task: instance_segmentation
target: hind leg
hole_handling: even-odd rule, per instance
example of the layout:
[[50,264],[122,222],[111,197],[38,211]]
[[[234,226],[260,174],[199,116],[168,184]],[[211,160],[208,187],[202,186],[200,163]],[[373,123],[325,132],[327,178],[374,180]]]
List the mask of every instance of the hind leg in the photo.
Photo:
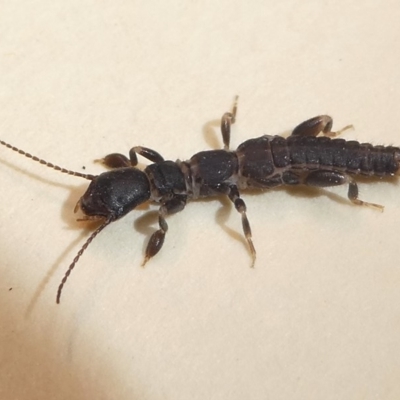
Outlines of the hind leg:
[[349,184],[348,191],[348,197],[351,202],[356,205],[361,205],[366,206],[383,211],[384,206],[378,204],[366,202],[358,198],[358,186],[352,177],[342,172],[334,171],[319,170],[309,173],[304,182],[306,185],[318,187],[331,187],[340,185],[345,184]]
[[348,125],[340,130],[335,132],[331,131],[333,123],[332,117],[325,115],[314,117],[299,124],[292,132],[291,136],[318,136],[321,132],[324,136],[331,137],[335,137],[341,134],[343,131],[354,128],[353,125]]

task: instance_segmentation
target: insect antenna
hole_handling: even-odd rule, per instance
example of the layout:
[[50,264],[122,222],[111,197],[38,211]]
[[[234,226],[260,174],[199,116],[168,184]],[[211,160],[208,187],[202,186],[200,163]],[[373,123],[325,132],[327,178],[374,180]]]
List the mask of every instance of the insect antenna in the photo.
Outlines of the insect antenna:
[[2,140],[0,140],[0,144],[32,160],[62,173],[87,179],[88,180],[92,180],[96,177],[94,175],[86,174],[69,170],[58,166],[37,157],[5,142]]
[[65,274],[58,288],[57,292],[56,303],[59,304],[62,291],[62,290],[72,271],[80,258],[84,252],[96,236],[108,225],[113,221],[110,217],[106,221],[95,230],[83,245],[73,260]]

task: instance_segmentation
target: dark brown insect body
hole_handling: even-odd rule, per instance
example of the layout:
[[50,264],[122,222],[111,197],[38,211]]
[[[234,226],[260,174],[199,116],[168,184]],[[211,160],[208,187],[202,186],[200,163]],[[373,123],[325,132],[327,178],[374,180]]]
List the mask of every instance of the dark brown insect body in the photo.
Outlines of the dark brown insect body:
[[[67,271],[59,287],[57,294],[57,303],[59,302],[63,286],[80,257],[97,234],[110,223],[124,216],[141,204],[149,200],[160,204],[159,213],[159,228],[151,237],[147,246],[143,265],[161,249],[168,229],[166,216],[183,210],[188,200],[204,197],[227,195],[241,215],[244,234],[248,243],[254,265],[256,254],[246,213],[246,205],[240,197],[240,191],[249,188],[271,188],[282,185],[306,185],[318,187],[326,187],[348,184],[348,198],[355,204],[368,206],[382,210],[382,206],[362,201],[358,197],[358,187],[353,177],[360,175],[375,177],[391,176],[400,173],[400,148],[389,146],[377,146],[339,139],[331,139],[350,127],[348,126],[337,132],[332,132],[332,119],[328,116],[319,116],[306,121],[296,127],[288,138],[267,135],[245,141],[234,151],[229,150],[231,124],[235,122],[237,106],[235,102],[232,113],[225,113],[222,118],[221,127],[224,145],[224,150],[205,151],[197,153],[187,161],[165,161],[161,155],[152,149],[138,146],[131,149],[128,157],[114,152],[100,161],[112,170],[96,176],[66,170],[31,155],[0,140],[1,144],[23,155],[61,172],[91,180],[89,187],[77,204],[85,216],[80,220],[99,220],[103,223],[95,230],[80,250]],[[153,162],[142,171],[137,168],[137,153]]]

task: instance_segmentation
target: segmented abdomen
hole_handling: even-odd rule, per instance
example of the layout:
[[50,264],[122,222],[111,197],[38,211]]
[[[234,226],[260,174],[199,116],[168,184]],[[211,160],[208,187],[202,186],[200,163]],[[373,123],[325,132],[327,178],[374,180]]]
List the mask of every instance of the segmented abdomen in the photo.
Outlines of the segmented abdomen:
[[267,135],[254,139],[248,140],[241,144],[236,151],[239,164],[239,187],[244,188],[248,186],[259,187],[271,187],[283,184],[296,184],[301,183],[300,176],[308,171],[318,170],[333,170],[353,174],[358,174],[370,176],[386,176],[395,174],[400,172],[400,148],[389,146],[373,146],[369,144],[361,144],[356,141],[347,141],[343,139],[331,139],[327,137],[301,136],[292,136],[288,138]]
[[356,141],[347,141],[343,139],[331,139],[327,137],[289,137],[286,141],[292,168],[307,169],[328,169],[341,171],[353,174],[359,174],[371,176],[383,176],[392,175],[399,171],[400,152],[400,148],[389,146],[374,146],[368,143],[362,144]]

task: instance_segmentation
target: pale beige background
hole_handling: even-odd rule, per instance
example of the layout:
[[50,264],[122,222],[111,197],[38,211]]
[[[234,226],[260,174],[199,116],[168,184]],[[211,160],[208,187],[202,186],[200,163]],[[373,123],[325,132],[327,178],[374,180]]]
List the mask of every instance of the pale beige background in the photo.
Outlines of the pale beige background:
[[[182,213],[169,219],[170,230],[162,252],[142,270],[144,242],[154,227],[141,217],[145,210],[135,212],[102,232],[83,256],[64,291],[62,305],[55,306],[56,289],[68,265],[90,232],[75,222],[72,209],[86,187],[86,181],[56,173],[0,147],[0,399],[400,399],[400,186],[396,183],[361,184],[361,198],[386,205],[384,214],[348,204],[345,187],[332,190],[333,196],[312,192],[277,190],[258,195],[244,195],[258,253],[256,269],[249,269],[250,257],[242,239],[239,215],[227,202],[210,201],[191,204]],[[131,146],[140,144],[157,149],[167,158],[188,158],[197,151],[222,146],[217,124],[237,93],[241,97],[231,146],[261,134],[283,134],[303,120],[323,112],[332,115],[338,128],[353,122],[356,128],[343,136],[377,144],[400,144],[399,112],[400,104],[400,3],[396,1],[205,1],[16,1],[0,3],[0,138],[69,169],[99,173],[102,169],[91,161],[113,151],[127,152]]]

